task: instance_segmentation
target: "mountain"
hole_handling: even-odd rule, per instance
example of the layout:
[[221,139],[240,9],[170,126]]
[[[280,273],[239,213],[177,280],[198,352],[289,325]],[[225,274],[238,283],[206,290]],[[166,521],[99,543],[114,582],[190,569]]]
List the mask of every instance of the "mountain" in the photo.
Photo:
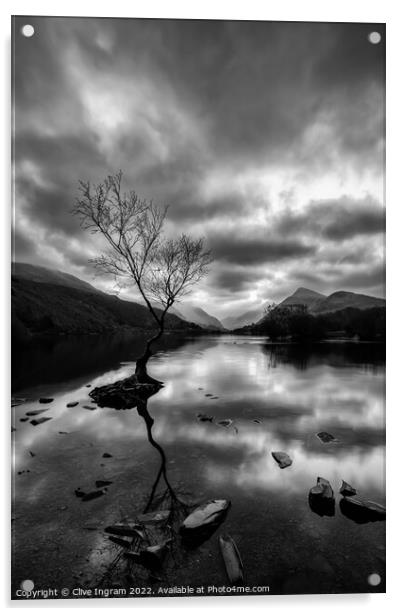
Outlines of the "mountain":
[[[286,298],[278,304],[278,307],[306,306],[308,312],[315,315],[336,312],[348,309],[355,309],[362,310],[385,307],[386,303],[384,299],[351,292],[342,291],[338,291],[326,296],[313,290],[302,287],[299,287],[294,293]],[[264,310],[261,308],[255,310],[251,310],[241,315],[234,317],[228,317],[222,321],[225,327],[230,330],[239,329],[255,323],[261,323],[264,319]]]
[[25,263],[15,262],[12,265],[12,277],[16,279],[27,280],[31,282],[51,284],[73,288],[93,293],[103,293],[90,284],[72,275],[60,271]]
[[315,304],[321,300],[325,300],[326,299],[325,295],[319,293],[309,289],[301,287],[299,287],[292,295],[288,297],[279,304],[280,306],[297,305],[304,305],[310,308]]
[[173,313],[185,320],[191,323],[195,323],[203,328],[222,331],[225,329],[221,322],[215,317],[211,315],[199,307],[186,303],[180,303],[178,308],[174,308]]
[[228,317],[222,320],[223,325],[226,329],[231,330],[243,327],[250,324],[258,322],[263,316],[264,312],[264,307],[252,310],[250,310],[237,316]]
[[356,308],[362,310],[378,307],[385,307],[386,303],[384,299],[351,292],[342,291],[338,291],[319,301],[313,304],[310,309],[313,314],[319,314],[341,310],[348,308]]
[[325,296],[312,290],[301,287],[297,289],[295,293],[281,302],[278,306],[305,305],[311,314],[320,314],[329,312],[333,312],[349,308],[356,308],[362,310],[378,307],[384,307],[386,303],[384,299],[374,297],[356,293],[343,291],[337,291],[328,296]]
[[[80,279],[65,273],[26,264],[14,263],[12,270],[12,323],[13,335],[16,340],[24,340],[32,334],[92,334],[116,331],[123,328],[139,330],[150,330],[154,328],[153,318],[146,307],[135,302],[126,301],[97,289]],[[181,332],[190,331],[194,332],[202,331],[197,325],[192,325],[173,314],[167,314],[166,329]]]

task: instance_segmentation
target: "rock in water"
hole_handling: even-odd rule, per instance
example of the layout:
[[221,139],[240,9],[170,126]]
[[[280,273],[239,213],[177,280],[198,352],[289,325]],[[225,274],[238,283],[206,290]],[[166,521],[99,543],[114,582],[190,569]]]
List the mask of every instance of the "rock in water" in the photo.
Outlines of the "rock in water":
[[355,488],[354,488],[349,484],[343,480],[342,479],[342,484],[340,489],[340,493],[344,496],[352,496],[356,495],[357,491]]
[[128,523],[116,523],[115,525],[109,526],[105,528],[105,532],[111,535],[125,536],[134,537],[139,537],[144,540],[145,534],[141,529],[142,527],[136,524]]
[[46,409],[42,409],[29,411],[25,414],[28,416],[35,416],[43,413],[49,410],[50,409],[44,408]]
[[45,404],[49,404],[49,403],[53,402],[54,399],[52,398],[48,398],[42,397],[39,399],[39,403]]
[[202,413],[198,413],[197,415],[198,421],[203,422],[212,422],[213,420],[213,416],[207,415]]
[[323,431],[316,434],[316,435],[321,441],[323,443],[337,442],[337,440],[334,436],[327,432]]
[[169,539],[164,542],[160,544],[150,546],[138,552],[133,551],[129,551],[125,552],[124,556],[145,567],[151,570],[157,570],[161,568],[164,556],[165,556],[167,547],[171,540]]
[[171,513],[171,510],[161,510],[153,512],[141,514],[137,515],[137,521],[144,525],[152,525],[167,522]]
[[317,477],[317,484],[310,491],[310,495],[321,498],[326,499],[334,499],[334,493],[329,481],[321,477]]
[[42,418],[35,419],[30,422],[33,426],[39,425],[43,423],[52,419],[51,417],[40,417]]
[[231,503],[227,500],[222,499],[220,500],[211,500],[200,506],[195,509],[182,523],[180,530],[182,534],[195,532],[207,526],[219,524],[226,515]]
[[321,516],[333,516],[335,513],[335,499],[333,490],[328,480],[318,477],[316,486],[311,489],[309,493],[309,504],[312,511]]
[[354,496],[346,496],[340,500],[340,508],[342,513],[346,516],[358,523],[363,523],[386,520],[386,509],[380,504]]
[[233,424],[233,420],[229,419],[221,419],[223,420],[218,420],[216,423],[221,426],[227,428],[228,428]]
[[243,583],[244,579],[243,566],[242,561],[237,546],[232,538],[228,534],[219,536],[219,543],[223,559],[224,559],[225,566],[230,583],[234,584],[239,583]]
[[129,377],[108,385],[95,388],[89,394],[90,398],[97,403],[100,408],[109,407],[117,409],[128,409],[136,407],[138,403],[144,401],[161,389],[161,385],[148,383],[139,383],[136,376],[133,375]]
[[271,452],[271,454],[274,459],[278,464],[281,469],[285,468],[291,465],[292,464],[292,460],[288,454],[284,452]]
[[95,484],[97,488],[101,488],[112,484],[114,482],[107,480],[97,480],[96,479]]
[[123,548],[128,549],[131,547],[131,543],[130,542],[119,537],[109,536],[108,538],[109,540]]
[[86,502],[100,497],[106,494],[106,489],[102,489],[104,490],[98,490],[88,493],[84,493],[84,495],[82,497],[82,501]]
[[70,402],[66,404],[67,409],[68,408],[72,408],[78,405],[80,403],[77,401],[73,401],[75,402]]

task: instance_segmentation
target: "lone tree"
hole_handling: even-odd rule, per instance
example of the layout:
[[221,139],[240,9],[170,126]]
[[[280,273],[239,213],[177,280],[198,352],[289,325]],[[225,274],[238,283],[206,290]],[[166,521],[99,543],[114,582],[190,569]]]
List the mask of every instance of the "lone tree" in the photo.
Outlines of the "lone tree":
[[[107,241],[108,251],[91,261],[97,268],[118,278],[127,278],[136,286],[153,318],[157,332],[147,343],[145,353],[136,362],[136,375],[139,382],[158,382],[147,375],[146,365],[152,354],[152,344],[161,337],[164,331],[166,314],[177,299],[188,293],[191,287],[200,281],[208,271],[208,266],[212,260],[210,252],[204,248],[203,238],[194,239],[184,233],[174,240],[164,237],[163,229],[168,207],[160,208],[151,201],[143,200],[133,191],[125,192],[122,188],[123,173],[120,171],[94,186],[87,181],[79,181],[79,194],[72,212],[80,218],[81,226],[93,233],[101,233]],[[162,308],[155,308],[155,303]]]

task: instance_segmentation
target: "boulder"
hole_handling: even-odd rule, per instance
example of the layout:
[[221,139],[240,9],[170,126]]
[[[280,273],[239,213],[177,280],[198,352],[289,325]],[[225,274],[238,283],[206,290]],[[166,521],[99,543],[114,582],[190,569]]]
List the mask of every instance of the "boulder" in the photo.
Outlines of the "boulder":
[[281,469],[285,468],[291,465],[292,464],[292,460],[288,454],[284,452],[279,451],[277,452],[271,452],[271,454],[274,459],[277,463]]
[[386,511],[385,507],[375,502],[363,499],[356,496],[346,496],[340,500],[339,504],[341,512],[347,517],[360,524],[368,523],[369,522],[382,521],[386,519]]
[[329,516],[331,517],[335,515],[335,502],[334,493],[329,481],[321,477],[318,477],[316,485],[309,491],[309,504],[312,511],[318,515],[323,516]]
[[356,495],[357,491],[355,488],[354,488],[349,484],[343,480],[342,479],[342,484],[339,492],[344,496],[352,496]]

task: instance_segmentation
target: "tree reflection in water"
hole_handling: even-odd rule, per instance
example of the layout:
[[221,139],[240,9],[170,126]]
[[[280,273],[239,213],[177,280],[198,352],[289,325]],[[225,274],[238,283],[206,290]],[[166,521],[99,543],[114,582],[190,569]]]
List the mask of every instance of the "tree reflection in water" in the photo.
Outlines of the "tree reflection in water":
[[[138,400],[136,407],[138,414],[143,418],[146,428],[148,440],[152,447],[157,450],[161,460],[160,466],[153,484],[146,504],[140,516],[154,512],[169,512],[167,518],[156,523],[148,524],[141,524],[141,536],[131,537],[124,537],[124,541],[130,541],[130,547],[111,547],[118,550],[116,555],[108,566],[104,575],[94,586],[99,587],[124,587],[135,582],[146,580],[150,583],[161,580],[161,574],[165,580],[170,570],[175,569],[182,563],[185,556],[179,533],[179,528],[182,521],[198,503],[188,503],[179,498],[167,475],[167,459],[164,449],[155,439],[152,432],[154,421],[148,410],[148,399]],[[130,524],[138,520],[125,517],[118,522]],[[127,551],[139,556],[127,557]]]

